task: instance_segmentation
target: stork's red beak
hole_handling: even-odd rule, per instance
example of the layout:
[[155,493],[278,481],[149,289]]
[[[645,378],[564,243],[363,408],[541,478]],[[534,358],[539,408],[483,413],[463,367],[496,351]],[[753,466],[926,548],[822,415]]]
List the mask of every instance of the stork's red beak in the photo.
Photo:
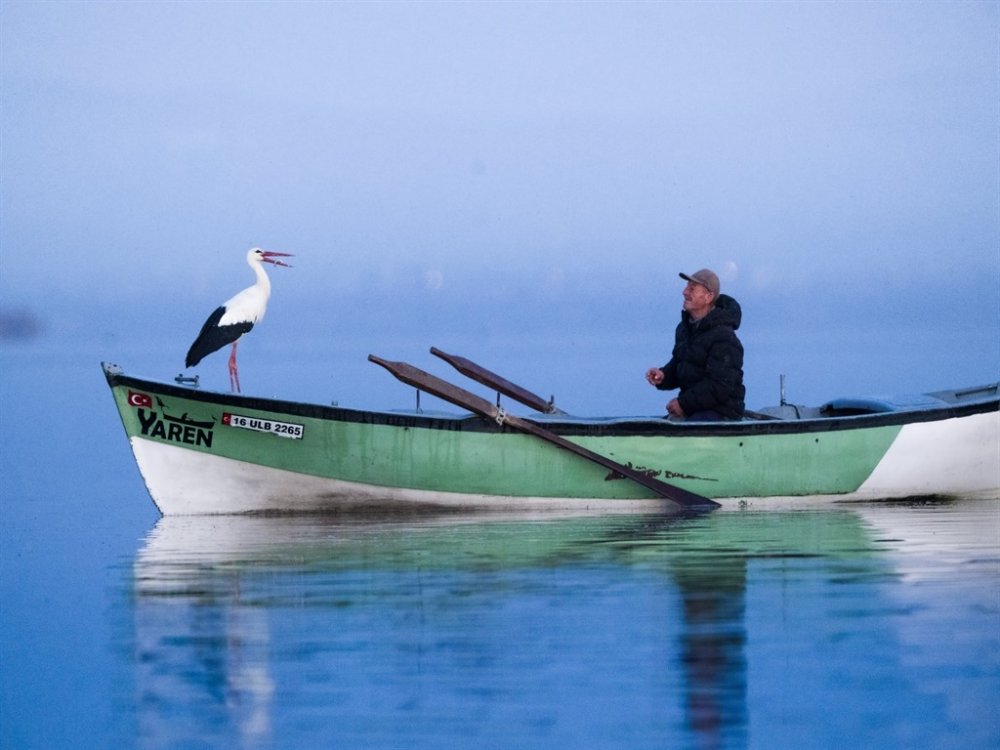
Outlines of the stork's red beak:
[[294,257],[294,254],[269,251],[261,251],[262,256],[261,260],[264,262],[280,266],[291,267],[289,264],[285,263],[280,260],[276,260],[275,258],[282,257]]

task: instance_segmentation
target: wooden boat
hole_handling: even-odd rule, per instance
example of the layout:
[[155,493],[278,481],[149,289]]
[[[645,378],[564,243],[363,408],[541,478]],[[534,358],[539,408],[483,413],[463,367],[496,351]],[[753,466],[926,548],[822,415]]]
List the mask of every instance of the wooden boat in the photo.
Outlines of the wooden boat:
[[[928,496],[997,497],[1000,491],[1000,384],[893,398],[835,399],[815,409],[784,404],[757,412],[744,421],[715,423],[674,422],[658,417],[584,418],[565,414],[546,401],[465,359],[433,350],[464,373],[497,390],[497,405],[405,364],[369,357],[400,379],[473,412],[458,414],[411,411],[368,411],[201,390],[193,383],[169,383],[133,377],[107,362],[103,367],[141,474],[154,502],[162,514],[313,513],[391,505],[464,508],[685,509],[727,505],[777,507],[833,500],[854,501]],[[528,417],[515,417],[498,405],[500,392],[539,410]]]

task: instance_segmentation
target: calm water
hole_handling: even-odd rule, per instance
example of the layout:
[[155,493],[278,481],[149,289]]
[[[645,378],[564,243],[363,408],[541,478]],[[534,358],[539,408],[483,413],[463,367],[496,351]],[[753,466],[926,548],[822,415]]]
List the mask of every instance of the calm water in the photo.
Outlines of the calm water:
[[842,748],[997,748],[1000,736],[1000,500],[835,507],[790,512],[718,512],[695,520],[653,516],[381,515],[363,517],[159,519],[143,488],[93,356],[5,352],[2,359],[3,510],[0,516],[0,748]]

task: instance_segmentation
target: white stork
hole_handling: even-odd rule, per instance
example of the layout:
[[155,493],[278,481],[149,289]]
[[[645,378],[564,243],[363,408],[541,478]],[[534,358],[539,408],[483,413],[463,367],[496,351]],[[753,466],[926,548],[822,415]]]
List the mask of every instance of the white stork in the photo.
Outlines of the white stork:
[[247,253],[246,260],[256,275],[256,283],[238,293],[219,307],[208,318],[186,356],[185,367],[196,366],[204,357],[222,348],[228,344],[233,344],[229,362],[230,385],[233,392],[240,392],[237,364],[237,344],[242,335],[250,331],[264,316],[271,289],[270,281],[261,263],[270,263],[278,266],[291,267],[275,257],[293,257],[288,253],[273,252],[254,248]]

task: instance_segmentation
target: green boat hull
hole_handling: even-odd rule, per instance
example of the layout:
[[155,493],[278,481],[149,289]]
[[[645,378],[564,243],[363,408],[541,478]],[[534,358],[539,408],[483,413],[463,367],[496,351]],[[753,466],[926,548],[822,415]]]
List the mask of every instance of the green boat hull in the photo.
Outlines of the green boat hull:
[[[104,369],[135,457],[154,502],[164,514],[271,512],[316,512],[354,505],[397,503],[501,507],[542,505],[583,507],[604,503],[656,506],[660,502],[648,488],[534,437],[473,415],[434,415],[415,412],[372,412],[211,392],[127,376],[117,367],[107,364]],[[917,410],[834,418],[681,425],[656,418],[610,419],[532,416],[545,428],[585,448],[674,485],[714,499],[738,501],[816,497],[863,499],[931,494],[964,495],[995,491],[1000,483],[995,461],[1000,419],[996,396]]]

